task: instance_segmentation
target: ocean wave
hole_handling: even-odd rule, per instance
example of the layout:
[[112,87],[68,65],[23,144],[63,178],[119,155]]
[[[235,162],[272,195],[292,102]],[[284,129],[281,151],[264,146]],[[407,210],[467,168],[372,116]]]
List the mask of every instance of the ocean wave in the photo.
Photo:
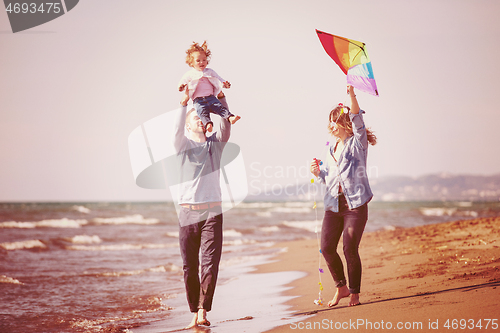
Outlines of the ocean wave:
[[[223,230],[223,236],[226,237],[241,237],[242,235],[242,233],[237,231],[233,229]],[[166,235],[169,237],[178,238],[179,236],[179,232],[177,231],[174,231],[170,232],[166,232]]]
[[271,212],[284,213],[308,213],[312,211],[312,208],[310,207],[275,207],[270,210]]
[[241,239],[231,240],[224,240],[223,244],[226,245],[241,245],[254,244],[259,243],[255,240],[251,239],[243,239],[239,238]]
[[0,228],[18,228],[22,229],[45,228],[79,228],[84,225],[85,225],[89,222],[84,219],[75,220],[64,218],[62,219],[43,220],[36,222],[15,222],[17,221],[1,222],[0,224]]
[[75,205],[71,207],[72,210],[80,212],[86,214],[88,214],[92,211],[88,208],[80,205]]
[[446,216],[451,216],[455,213],[457,209],[455,208],[443,208],[445,207],[431,208],[421,207],[420,210],[421,213],[426,216],[443,216],[448,215]]
[[78,235],[71,238],[67,238],[68,241],[75,244],[94,244],[101,243],[102,241],[99,236],[95,235],[91,236],[85,235]]
[[305,207],[309,208],[313,206],[313,202],[311,201],[296,201],[294,202],[287,202],[285,203],[285,207]]
[[4,275],[0,275],[0,283],[13,284],[20,284],[22,285],[25,284],[16,279],[9,277],[8,277]]
[[257,208],[259,209],[266,208],[289,207],[294,207],[296,208],[305,207],[307,208],[313,205],[310,201],[304,201],[282,202],[267,202],[263,201],[265,202],[245,202],[238,204],[238,208],[244,208],[253,209]]
[[[471,217],[476,218],[480,215],[478,211],[470,210],[464,210],[458,209],[454,207],[449,208],[443,207],[436,207],[432,208],[424,207],[419,208],[421,214],[425,216],[436,217],[454,216],[455,217]],[[457,205],[460,207],[470,207],[468,202],[461,202]]]
[[106,272],[98,274],[96,275],[100,276],[109,277],[113,277],[130,276],[143,274],[149,272],[156,272],[160,273],[173,272],[180,272],[182,268],[178,266],[173,264],[169,264],[168,266],[158,266],[151,268],[139,270],[122,271],[116,272]]
[[226,237],[241,237],[242,235],[243,234],[233,229],[223,230],[223,236]]
[[154,249],[159,249],[172,247],[176,247],[179,245],[176,243],[172,244],[124,244],[102,245],[95,246],[85,245],[74,245],[68,246],[65,248],[69,250],[82,251],[124,251],[131,250]]
[[[226,237],[241,237],[242,235],[242,233],[237,231],[234,229],[223,230],[223,236]],[[179,236],[179,232],[177,231],[174,231],[170,232],[166,232],[166,235],[169,237],[178,238]]]
[[[80,319],[73,318],[73,320],[69,322],[71,328],[77,329],[78,331],[91,332],[102,332],[103,328],[101,325],[118,322],[125,321],[132,319],[136,317],[136,315],[128,315],[130,316],[98,319],[94,320]],[[125,333],[132,333],[129,329],[120,330]]]
[[104,218],[95,218],[91,220],[93,223],[100,224],[114,224],[118,225],[123,224],[143,224],[148,225],[153,224],[157,224],[160,222],[159,219],[153,218],[144,218],[142,215],[138,214],[133,214],[135,215],[130,215],[122,217]]
[[463,216],[477,218],[479,215],[479,213],[475,211],[461,211],[456,215]]
[[6,250],[16,250],[25,249],[42,248],[46,248],[46,245],[39,240],[29,240],[25,241],[13,242],[0,243],[0,248],[2,248]]
[[276,232],[280,231],[280,228],[277,226],[271,226],[267,227],[260,227],[259,230],[265,232]]
[[321,225],[319,222],[315,221],[283,221],[282,224],[288,227],[302,229],[309,231],[314,233],[321,230]]
[[169,237],[178,238],[179,236],[179,232],[177,231],[173,231],[175,232],[168,232],[165,234]]
[[250,262],[252,261],[261,260],[267,257],[264,255],[257,255],[253,256],[246,256],[234,257],[220,261],[220,265],[219,263],[220,268],[224,268],[241,264]]
[[261,217],[267,218],[272,216],[272,213],[269,211],[260,211],[255,213],[256,216]]
[[269,208],[274,206],[275,204],[276,203],[268,202],[257,202],[247,203],[243,202],[239,204],[238,203],[238,208],[246,208],[250,209],[257,208]]

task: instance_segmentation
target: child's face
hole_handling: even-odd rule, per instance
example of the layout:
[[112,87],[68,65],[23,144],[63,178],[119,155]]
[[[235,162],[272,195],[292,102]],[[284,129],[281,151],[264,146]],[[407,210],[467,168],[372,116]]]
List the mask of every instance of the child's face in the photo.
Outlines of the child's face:
[[203,71],[206,67],[208,63],[207,58],[204,52],[194,52],[192,55],[192,57],[191,66],[195,69],[199,71]]

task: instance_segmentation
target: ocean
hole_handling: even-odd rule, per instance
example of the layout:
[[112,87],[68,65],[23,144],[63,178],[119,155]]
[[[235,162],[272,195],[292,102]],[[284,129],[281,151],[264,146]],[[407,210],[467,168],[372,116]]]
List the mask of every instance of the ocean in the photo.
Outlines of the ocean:
[[[162,330],[166,331],[182,327],[187,309],[182,276],[182,264],[178,246],[178,223],[174,205],[170,203],[0,203],[0,332],[134,332],[146,328],[153,323],[162,323]],[[280,249],[271,246],[280,242],[316,237],[323,215],[321,202],[315,210],[312,201],[298,202],[245,202],[224,214],[224,246],[218,285],[235,284],[251,266],[271,260]],[[365,232],[483,217],[500,215],[500,202],[374,202],[369,203],[369,220]],[[276,324],[269,320],[268,330]],[[286,279],[280,279],[279,283],[286,284]],[[277,303],[286,301],[277,297]],[[286,307],[279,310],[286,314]]]

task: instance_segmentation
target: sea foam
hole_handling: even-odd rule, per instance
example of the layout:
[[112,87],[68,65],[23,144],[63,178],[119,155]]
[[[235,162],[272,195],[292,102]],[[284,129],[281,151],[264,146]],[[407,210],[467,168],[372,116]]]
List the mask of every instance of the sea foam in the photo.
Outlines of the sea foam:
[[125,271],[105,272],[98,274],[99,276],[112,277],[130,276],[135,275],[143,274],[149,272],[161,273],[172,272],[180,272],[181,270],[182,269],[178,266],[173,264],[170,264],[166,266],[158,266],[146,269],[133,270]]
[[45,228],[79,228],[83,225],[87,224],[89,222],[83,219],[75,220],[65,218],[61,219],[44,220],[35,222],[15,222],[17,221],[1,222],[0,224],[0,228],[18,228],[22,229]]
[[78,244],[94,244],[101,243],[102,241],[99,236],[95,235],[91,236],[85,235],[78,235],[68,239],[71,243]]
[[177,231],[173,231],[175,232],[168,232],[165,234],[169,237],[178,238],[179,236],[179,232]]
[[241,239],[231,240],[224,240],[223,243],[225,245],[239,245],[256,244],[257,242],[258,241],[251,239],[243,239],[239,238]]
[[138,214],[133,214],[135,215],[130,215],[122,217],[102,218],[95,218],[91,221],[97,224],[114,224],[118,225],[123,224],[143,224],[148,225],[153,224],[157,224],[159,223],[159,219],[153,218],[144,218],[142,215]]
[[426,216],[439,216],[437,217],[448,215],[446,216],[451,216],[455,213],[457,209],[455,208],[446,208],[442,207],[438,208],[431,208],[421,207],[420,210],[421,213]]
[[88,214],[92,211],[88,208],[80,205],[75,205],[71,207],[72,210],[80,212],[86,214]]
[[312,208],[306,207],[276,207],[271,209],[272,212],[281,213],[308,213],[312,211]]
[[242,235],[243,234],[233,229],[227,229],[229,230],[224,230],[223,233],[224,237],[241,237]]
[[180,246],[176,243],[172,244],[122,244],[100,245],[73,245],[65,247],[69,250],[82,251],[126,251],[131,250],[154,249],[159,249]]
[[282,224],[288,227],[303,229],[314,233],[318,230],[321,230],[321,225],[316,221],[283,221]]
[[281,229],[277,226],[270,226],[268,227],[260,227],[259,230],[263,232],[277,232]]
[[44,244],[39,240],[28,240],[26,241],[12,242],[0,243],[0,248],[4,248],[6,250],[16,250],[23,249],[42,248],[46,248],[46,245]]
[[23,283],[16,279],[9,277],[8,277],[4,275],[0,275],[0,283],[15,284],[20,284],[22,285]]

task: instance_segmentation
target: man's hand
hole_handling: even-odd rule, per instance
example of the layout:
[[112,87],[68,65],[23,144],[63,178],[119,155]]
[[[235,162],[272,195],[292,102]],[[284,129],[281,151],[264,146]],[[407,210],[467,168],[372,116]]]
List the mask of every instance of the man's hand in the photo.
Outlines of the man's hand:
[[231,85],[229,81],[225,81],[224,83],[223,81],[223,87],[227,89],[231,87]]
[[189,95],[185,95],[182,99],[180,103],[183,106],[187,106],[189,99]]

